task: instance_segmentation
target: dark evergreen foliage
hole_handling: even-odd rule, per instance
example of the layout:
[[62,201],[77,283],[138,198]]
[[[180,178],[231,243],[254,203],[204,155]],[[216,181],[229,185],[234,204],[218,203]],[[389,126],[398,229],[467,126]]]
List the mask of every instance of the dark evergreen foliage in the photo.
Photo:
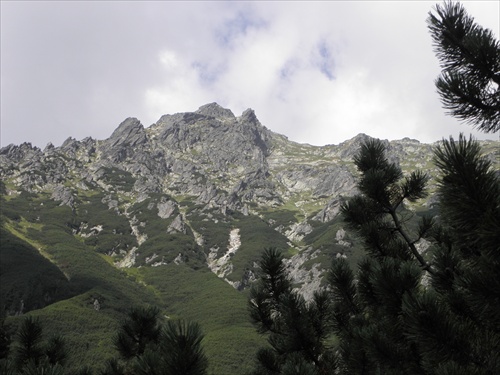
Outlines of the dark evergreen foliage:
[[435,161],[442,173],[439,183],[441,226],[436,231],[436,238],[439,246],[434,254],[437,272],[432,278],[432,284],[448,308],[449,320],[457,326],[457,334],[462,332],[462,340],[469,342],[469,349],[463,352],[461,360],[468,359],[468,366],[472,368],[490,371],[500,368],[500,357],[498,349],[500,342],[500,180],[492,168],[491,162],[482,156],[478,143],[461,135],[458,140],[444,140],[435,152]]
[[106,363],[105,367],[100,373],[100,375],[122,375],[126,374],[124,367],[119,363],[117,359],[109,359]]
[[47,341],[46,346],[45,352],[49,363],[53,365],[58,364],[62,365],[65,363],[67,356],[66,345],[63,336],[53,336]]
[[[435,163],[441,171],[438,185],[439,218],[423,217],[418,228],[406,226],[409,213],[404,204],[425,196],[426,175],[418,171],[404,177],[397,166],[388,162],[383,143],[372,139],[362,145],[355,162],[361,174],[358,186],[360,194],[347,201],[342,208],[346,223],[362,237],[367,255],[354,271],[343,257],[334,259],[329,275],[327,291],[319,292],[309,304],[291,288],[281,254],[274,249],[265,250],[261,262],[262,276],[251,292],[249,307],[251,318],[261,333],[267,333],[270,346],[258,352],[255,374],[420,374],[424,375],[467,374],[496,374],[500,366],[500,200],[500,182],[489,161],[482,156],[478,143],[460,136],[459,140],[444,140],[435,150]],[[424,236],[431,245],[426,252],[421,252],[418,243]],[[326,344],[332,332],[339,344],[331,347]]]
[[93,375],[94,372],[92,370],[88,365],[84,365],[86,366],[81,367],[73,373],[75,374],[73,375]]
[[[435,149],[435,162],[441,171],[439,183],[439,221],[424,217],[416,233],[411,233],[399,218],[403,208],[395,209],[393,202],[399,203],[423,196],[425,184],[421,173],[417,172],[404,180],[403,184],[392,178],[381,179],[379,183],[371,183],[372,176],[396,176],[395,169],[381,156],[383,149],[378,141],[369,141],[362,146],[356,161],[358,168],[362,174],[359,185],[360,195],[350,200],[343,208],[347,223],[363,237],[368,255],[360,264],[356,276],[344,259],[334,260],[329,279],[333,294],[335,331],[339,338],[339,369],[346,374],[398,374],[495,374],[500,367],[499,345],[500,281],[500,183],[488,160],[482,156],[478,143],[460,136],[459,141],[445,140]],[[415,255],[412,246],[424,235],[435,244],[426,254]],[[372,158],[372,163],[363,162]]]
[[404,203],[406,201],[413,202],[426,196],[425,185],[428,178],[426,174],[420,171],[415,171],[408,176],[403,177],[401,169],[397,166],[388,162],[385,153],[385,146],[380,140],[372,139],[362,144],[360,151],[354,158],[354,163],[362,174],[358,186],[361,194],[346,202],[341,208],[346,221],[352,229],[358,230],[364,239],[366,251],[376,258],[388,256],[402,260],[416,259],[420,264],[422,268],[432,273],[431,267],[418,251],[416,244],[430,227],[428,218],[421,219],[420,230],[414,233],[410,232],[406,226],[407,219]]
[[500,231],[496,230],[500,227],[500,189],[497,176],[492,169],[491,161],[482,157],[479,144],[472,139],[467,140],[462,134],[456,142],[452,137],[449,141],[445,140],[435,149],[435,163],[440,169],[442,173],[440,180],[440,204],[441,214],[448,225],[449,234],[462,244],[461,250],[473,253],[484,252],[491,262],[498,261],[498,247],[500,243]]
[[40,361],[43,355],[43,348],[42,325],[38,320],[28,315],[22,322],[17,334],[16,344],[14,347],[14,356],[17,368],[21,368],[30,361],[37,363]]
[[315,293],[312,300],[307,303],[300,294],[293,291],[285,267],[282,254],[276,248],[269,248],[264,251],[260,264],[262,273],[258,282],[251,290],[249,304],[250,315],[259,332],[269,334],[268,339],[270,347],[260,349],[257,355],[257,363],[253,374],[319,374],[326,373],[333,368],[335,360],[328,342],[331,337],[333,330],[331,322],[331,301],[327,292],[319,291]]
[[6,353],[4,357],[0,358],[0,373],[5,374],[39,375],[46,374],[60,375],[64,374],[64,363],[67,357],[66,345],[64,339],[59,336],[50,337],[46,342],[43,338],[43,329],[42,325],[38,319],[28,316],[22,320],[17,332],[11,351]]
[[135,374],[142,375],[203,375],[207,373],[208,362],[201,344],[203,337],[200,326],[196,323],[180,321],[168,321],[163,327],[160,321],[160,310],[155,307],[137,307],[131,309],[115,340],[115,345],[121,357],[127,362],[124,367],[116,360],[108,361],[106,368],[102,371],[102,375]]
[[270,331],[272,332],[277,330],[276,323],[272,317],[278,313],[280,305],[280,301],[283,295],[290,294],[291,286],[286,274],[284,265],[282,261],[283,258],[280,252],[274,248],[269,248],[264,251],[260,265],[262,272],[262,276],[259,284],[250,290],[251,301],[249,308],[251,318],[260,333],[264,333]]
[[492,32],[477,25],[461,4],[448,1],[435,7],[435,14],[430,13],[427,22],[434,44],[435,51],[443,69],[441,75],[436,81],[436,86],[444,106],[451,115],[472,125],[485,132],[497,132],[500,128],[500,44],[494,37]]
[[64,369],[61,365],[57,364],[54,365],[49,363],[50,362],[45,359],[40,362],[38,362],[31,360],[24,366],[20,374],[25,375],[65,375]]
[[156,307],[152,306],[150,307],[136,307],[132,308],[123,324],[114,341],[116,347],[122,358],[126,360],[141,356],[144,352],[148,344],[157,344],[160,336],[161,328],[159,321],[160,310]]
[[187,323],[181,320],[176,322],[168,321],[162,332],[162,336],[161,345],[163,374],[170,375],[180,374],[187,375],[206,375],[208,362],[201,345],[203,338],[200,326],[195,323]]
[[0,360],[7,358],[7,357],[9,353],[11,342],[11,338],[5,324],[5,320],[6,316],[4,308],[0,309]]

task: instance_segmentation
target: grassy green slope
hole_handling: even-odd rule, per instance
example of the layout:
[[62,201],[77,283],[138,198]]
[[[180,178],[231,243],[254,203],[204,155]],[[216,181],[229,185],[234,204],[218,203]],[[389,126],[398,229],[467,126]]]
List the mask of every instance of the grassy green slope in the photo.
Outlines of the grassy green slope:
[[23,312],[41,308],[56,301],[70,297],[69,283],[64,274],[52,263],[40,254],[38,250],[4,228],[0,226],[0,299],[2,307],[9,314],[18,313],[21,307],[19,302],[23,300]]
[[232,262],[235,270],[234,274],[229,274],[228,279],[232,281],[238,281],[246,268],[251,268],[254,262],[259,261],[262,253],[265,248],[274,247],[283,251],[289,248],[286,237],[277,232],[262,220],[255,216],[250,216],[236,215],[236,219],[232,225],[240,229],[241,245],[239,249],[232,259]]
[[[265,339],[258,335],[249,321],[246,295],[239,292],[204,268],[196,270],[189,264],[134,268],[121,270],[114,266],[110,257],[100,253],[84,239],[74,235],[73,230],[81,218],[68,207],[60,206],[46,197],[24,194],[4,202],[5,229],[14,242],[24,242],[37,259],[41,258],[37,250],[43,253],[48,267],[60,275],[66,275],[70,297],[29,313],[40,318],[47,337],[57,333],[63,335],[67,342],[70,357],[68,366],[71,370],[87,364],[96,370],[101,369],[106,359],[117,355],[112,343],[112,338],[129,308],[138,305],[153,304],[159,306],[166,315],[200,323],[205,334],[204,347],[208,357],[210,373],[218,375],[244,373],[252,367],[256,349],[266,343]],[[10,317],[8,323],[13,331],[22,317]],[[97,312],[93,305],[95,298],[99,300],[101,308]],[[30,261],[35,269],[40,262]],[[92,205],[87,205],[90,219]]]
[[209,374],[224,375],[243,374],[251,369],[257,348],[265,344],[265,339],[257,334],[249,319],[246,294],[239,292],[207,270],[194,270],[186,265],[170,265],[152,268],[144,267],[137,270],[145,282],[159,291],[163,304],[163,308],[173,314],[170,318],[179,318],[200,323],[205,335],[203,343],[209,362]]
[[[29,313],[40,318],[47,337],[56,334],[61,334],[67,342],[69,354],[68,368],[73,369],[83,365],[88,365],[96,369],[101,368],[105,360],[114,356],[115,352],[112,346],[112,337],[115,333],[119,321],[123,318],[130,307],[135,305],[152,304],[160,303],[152,292],[140,284],[136,283],[134,279],[111,265],[100,255],[90,250],[86,249],[77,241],[73,244],[70,235],[63,244],[47,246],[45,250],[57,265],[64,265],[65,272],[69,277],[69,288],[74,297],[52,304],[44,308]],[[12,327],[18,324],[20,317],[8,319]],[[96,298],[100,303],[100,310],[96,311],[93,304]]]
[[[69,207],[61,207],[48,200],[38,197],[22,196],[3,203],[3,212],[6,216],[3,229],[11,232],[7,236],[15,246],[6,247],[6,243],[2,240],[2,253],[7,250],[11,253],[8,259],[2,259],[2,268],[5,260],[10,263],[27,251],[23,247],[36,248],[56,266],[48,266],[40,261],[40,256],[23,257],[25,269],[48,270],[59,275],[64,274],[68,281],[69,298],[30,313],[41,318],[47,337],[54,334],[61,334],[66,339],[70,356],[68,365],[71,370],[85,364],[99,370],[106,359],[115,355],[111,340],[116,331],[117,325],[131,306],[160,303],[152,291],[140,284],[132,277],[112,265],[106,256],[100,254],[72,234],[73,213]],[[14,285],[19,274],[2,274],[2,284]],[[11,317],[8,322],[14,330],[19,321],[20,317]],[[99,300],[102,309],[96,311],[93,305],[95,299]],[[27,217],[13,215],[16,205],[19,212]]]

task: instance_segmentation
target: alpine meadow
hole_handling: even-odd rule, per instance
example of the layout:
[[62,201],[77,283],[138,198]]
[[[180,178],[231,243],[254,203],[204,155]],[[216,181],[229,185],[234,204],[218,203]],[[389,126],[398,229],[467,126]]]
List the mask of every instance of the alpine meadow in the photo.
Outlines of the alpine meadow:
[[[500,141],[478,140],[462,135],[427,144],[409,138],[387,141],[361,134],[338,145],[315,146],[293,142],[263,126],[251,108],[238,115],[216,103],[208,103],[193,112],[166,114],[148,128],[135,118],[126,118],[106,140],[68,138],[59,148],[49,143],[43,150],[28,143],[0,148],[0,374],[149,375],[324,375],[497,375],[500,371]],[[460,3],[446,1],[429,11],[427,25],[442,72],[435,82],[444,110],[458,121],[497,137],[500,129],[500,44],[491,31],[480,26]]]

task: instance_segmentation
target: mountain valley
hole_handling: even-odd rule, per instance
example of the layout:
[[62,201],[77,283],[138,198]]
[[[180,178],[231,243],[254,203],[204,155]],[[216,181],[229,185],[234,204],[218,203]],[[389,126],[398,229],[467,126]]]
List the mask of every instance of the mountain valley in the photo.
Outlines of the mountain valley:
[[[368,136],[361,134],[338,145],[315,146],[293,142],[261,125],[253,110],[247,109],[240,117],[212,102],[194,112],[165,115],[147,129],[136,118],[128,118],[105,140],[68,138],[59,148],[49,144],[42,150],[29,144],[11,145],[0,149],[0,171],[2,192],[1,297],[10,324],[14,327],[21,315],[29,313],[42,318],[48,331],[61,332],[67,335],[73,358],[72,365],[86,363],[98,366],[113,356],[112,337],[119,323],[131,306],[148,304],[160,306],[167,317],[199,321],[205,333],[204,345],[212,374],[235,374],[251,367],[257,346],[265,344],[265,339],[256,333],[247,316],[247,292],[259,274],[258,260],[264,248],[275,247],[283,252],[295,286],[308,299],[322,284],[333,257],[346,257],[354,268],[364,251],[361,241],[345,227],[340,214],[341,203],[357,193],[357,172],[352,159]],[[433,145],[406,138],[398,141],[386,141],[389,159],[407,173],[420,168],[429,174],[428,197],[406,207],[409,227],[413,217],[435,211],[437,170],[432,161]],[[498,166],[499,141],[481,141],[483,152]],[[423,253],[428,245],[423,239],[418,245]]]

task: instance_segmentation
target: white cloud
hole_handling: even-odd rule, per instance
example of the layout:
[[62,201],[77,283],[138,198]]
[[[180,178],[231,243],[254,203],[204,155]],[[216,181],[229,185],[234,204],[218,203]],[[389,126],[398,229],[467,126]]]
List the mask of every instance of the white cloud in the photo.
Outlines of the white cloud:
[[[238,113],[253,106],[262,122],[273,130],[284,134],[295,140],[317,144],[339,142],[360,132],[383,137],[396,133],[392,128],[404,129],[401,122],[409,122],[408,128],[415,127],[410,117],[416,113],[401,112],[412,107],[410,102],[403,109],[398,109],[413,82],[404,78],[411,76],[404,70],[412,67],[396,67],[401,61],[397,54],[406,54],[402,40],[405,36],[392,30],[397,27],[393,21],[391,28],[385,25],[395,19],[395,14],[374,7],[360,14],[365,17],[378,17],[378,25],[368,23],[368,27],[353,30],[349,23],[362,21],[359,14],[363,9],[357,4],[344,6],[342,15],[335,9],[335,3],[316,7],[306,7],[302,4],[257,4],[246,17],[241,11],[214,29],[212,51],[205,50],[206,56],[197,56],[198,62],[184,61],[185,68],[180,68],[176,75],[183,78],[188,75],[187,69],[197,68],[200,80],[189,79],[189,87],[199,94],[194,97],[210,97]],[[185,91],[169,83],[147,94],[148,101],[177,101],[179,107],[191,105],[193,97],[185,95]],[[222,58],[224,70],[215,68]],[[401,93],[401,84],[406,84],[407,91]],[[388,46],[387,35],[394,41]],[[393,63],[389,69],[387,59]]]
[[[45,3],[2,3],[2,145],[27,140],[42,146],[50,140],[57,144],[70,135],[80,138],[88,135],[99,138],[107,137],[124,117],[135,116],[148,126],[164,114],[194,110],[206,103],[216,101],[238,115],[250,106],[265,126],[296,141],[316,144],[339,143],[362,132],[381,138],[402,138],[406,136],[429,142],[463,131],[469,133],[472,129],[444,115],[433,83],[440,71],[425,21],[434,2],[336,2],[135,2]],[[465,2],[465,6],[478,22],[498,34],[498,2]],[[39,128],[33,127],[33,115]]]
[[199,106],[200,101],[204,100],[204,91],[199,82],[197,70],[192,66],[191,62],[180,56],[176,52],[169,50],[159,52],[158,61],[161,66],[160,74],[162,75],[159,83],[145,91],[145,101],[149,112],[165,114],[175,112],[190,111]]

